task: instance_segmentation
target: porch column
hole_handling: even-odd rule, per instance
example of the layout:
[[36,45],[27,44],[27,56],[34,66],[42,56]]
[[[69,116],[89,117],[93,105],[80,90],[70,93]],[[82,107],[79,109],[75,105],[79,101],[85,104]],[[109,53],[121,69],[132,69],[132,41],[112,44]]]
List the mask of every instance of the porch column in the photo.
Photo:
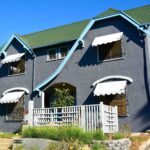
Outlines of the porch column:
[[31,99],[28,103],[28,124],[32,126],[33,124],[33,113],[34,105],[34,101],[32,100]]
[[45,108],[45,103],[44,105],[45,101],[45,94],[42,90],[41,92],[41,96],[42,102],[42,108]]

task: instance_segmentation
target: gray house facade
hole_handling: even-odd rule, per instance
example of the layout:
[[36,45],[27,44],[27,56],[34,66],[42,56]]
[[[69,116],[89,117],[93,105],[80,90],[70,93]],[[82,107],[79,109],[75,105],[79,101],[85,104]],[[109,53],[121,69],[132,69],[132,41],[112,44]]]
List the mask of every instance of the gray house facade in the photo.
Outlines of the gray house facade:
[[[0,92],[1,96],[0,103],[0,131],[13,132],[19,129],[23,122],[28,122],[30,125],[30,112],[32,108],[48,108],[52,106],[54,88],[69,89],[74,99],[74,105],[98,104],[101,100],[105,104],[118,106],[119,126],[127,125],[134,131],[144,131],[150,127],[149,96],[149,86],[150,70],[149,66],[150,62],[150,33],[149,26],[150,20],[148,16],[150,8],[150,5],[145,6],[122,12],[112,9],[110,9],[91,19],[59,27],[21,36],[19,35],[13,35],[5,45],[1,48],[0,79]],[[145,15],[143,19],[143,14]]]

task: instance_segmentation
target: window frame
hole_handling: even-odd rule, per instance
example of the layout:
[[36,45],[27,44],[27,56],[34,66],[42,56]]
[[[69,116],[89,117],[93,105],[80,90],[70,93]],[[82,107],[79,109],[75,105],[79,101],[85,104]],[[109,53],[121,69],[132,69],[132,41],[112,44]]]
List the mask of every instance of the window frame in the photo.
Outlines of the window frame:
[[[120,40],[116,41],[114,42],[116,42],[120,41],[121,43],[121,56],[120,57],[105,59],[101,60],[99,56],[100,56],[99,51],[100,51],[99,48],[100,45],[96,46],[97,56],[97,62],[105,62],[117,60],[124,59],[125,51],[123,47],[123,43],[121,38]],[[109,44],[108,42],[107,44]]]
[[[58,55],[58,59],[63,59],[67,56],[69,49],[67,45],[63,45],[65,46],[60,46],[59,49]],[[66,56],[62,57],[61,52],[61,48],[63,48],[66,47],[67,48],[67,52]]]
[[[124,115],[119,115],[118,113],[118,117],[129,117],[130,116],[129,113],[129,107],[128,109],[129,105],[129,102],[127,97],[127,93],[125,91],[124,96],[125,100],[124,98],[126,105],[123,106],[127,108],[125,108],[126,110],[126,114]],[[103,99],[102,101],[100,98],[100,102],[103,102],[105,105],[105,103]],[[121,94],[115,94],[115,96],[118,95],[123,95]],[[105,95],[102,97],[108,96],[110,95]],[[110,101],[108,100],[105,98],[103,98],[107,101]],[[122,99],[117,100],[120,101]],[[111,104],[108,105],[112,106]],[[117,107],[119,106],[117,105],[116,105]],[[111,102],[113,101],[112,99]],[[109,104],[106,104],[107,105]]]
[[[57,56],[58,51],[57,53],[57,48],[49,48],[47,51],[47,61],[54,61],[58,59],[58,54]],[[49,53],[51,50],[55,50],[55,59],[50,59],[49,57]]]
[[[7,109],[7,113],[5,117],[5,121],[8,122],[20,122],[24,121],[24,117],[25,105],[25,95],[24,93],[17,103],[8,103],[6,107]],[[8,105],[15,105],[14,110],[15,108],[18,104],[18,103],[22,101],[23,107],[22,106],[23,111],[22,118],[18,119],[15,119],[11,118],[11,114],[12,114],[14,113],[9,114],[8,115],[10,106]]]
[[21,61],[22,58],[24,58],[24,72],[22,73],[10,74],[10,67],[11,63],[15,63],[16,62],[11,62],[7,64],[8,68],[8,76],[15,76],[22,75],[26,74],[26,55],[24,55],[24,57],[23,55],[19,61],[15,61],[17,62]]

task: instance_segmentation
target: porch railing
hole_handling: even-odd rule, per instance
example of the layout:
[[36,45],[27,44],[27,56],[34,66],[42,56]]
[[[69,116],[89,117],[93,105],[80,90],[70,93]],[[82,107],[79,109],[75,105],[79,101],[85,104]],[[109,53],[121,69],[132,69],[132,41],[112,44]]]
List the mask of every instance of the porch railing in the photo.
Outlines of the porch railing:
[[59,126],[70,125],[79,126],[85,130],[86,131],[95,131],[101,128],[105,134],[106,133],[117,132],[118,130],[118,118],[117,107],[111,107],[113,106],[104,105],[103,103],[99,103],[101,104],[89,105],[74,106],[64,107],[48,108],[40,109],[42,108],[37,108],[33,109],[33,125],[36,126]]

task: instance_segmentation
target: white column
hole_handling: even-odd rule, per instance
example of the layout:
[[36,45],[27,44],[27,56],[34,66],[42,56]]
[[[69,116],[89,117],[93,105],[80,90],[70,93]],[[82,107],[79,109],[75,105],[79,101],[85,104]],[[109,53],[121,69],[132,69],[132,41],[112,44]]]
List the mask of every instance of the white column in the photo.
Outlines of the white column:
[[34,105],[34,101],[32,100],[31,99],[28,103],[28,118],[27,116],[28,123],[29,125],[33,125],[33,113]]
[[45,103],[44,105],[45,101],[45,94],[42,90],[41,92],[42,102],[42,108],[45,108]]
[[105,118],[104,107],[103,102],[100,102],[100,115],[102,128],[102,131],[105,132],[105,124],[104,120]]

